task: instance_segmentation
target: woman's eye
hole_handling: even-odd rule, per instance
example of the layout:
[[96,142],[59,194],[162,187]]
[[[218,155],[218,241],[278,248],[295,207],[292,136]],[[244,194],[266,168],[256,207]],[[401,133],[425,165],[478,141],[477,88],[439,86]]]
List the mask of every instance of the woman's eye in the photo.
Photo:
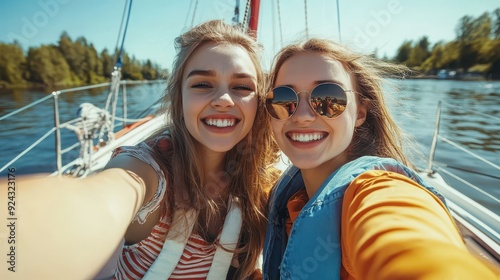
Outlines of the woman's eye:
[[237,90],[243,90],[252,91],[254,90],[250,87],[246,85],[238,85],[233,88]]
[[196,83],[191,86],[193,88],[211,88],[211,86],[207,83]]

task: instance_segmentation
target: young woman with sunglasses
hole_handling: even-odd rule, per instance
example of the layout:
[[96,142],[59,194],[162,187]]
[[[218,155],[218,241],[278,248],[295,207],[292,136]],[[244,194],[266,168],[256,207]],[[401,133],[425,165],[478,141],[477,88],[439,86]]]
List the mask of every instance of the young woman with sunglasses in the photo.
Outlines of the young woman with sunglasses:
[[[260,277],[258,260],[262,250],[267,221],[264,213],[268,191],[278,177],[269,169],[277,159],[278,150],[268,129],[269,119],[263,107],[264,88],[265,82],[259,59],[260,46],[245,32],[219,21],[211,21],[193,28],[176,39],[178,52],[162,105],[167,109],[169,125],[146,141],[136,146],[118,148],[104,171],[83,179],[62,177],[18,178],[18,214],[17,249],[18,272],[11,273],[4,269],[0,273],[0,279],[99,279],[113,276],[117,279],[248,279]],[[120,251],[116,268],[96,274],[117,247]],[[126,243],[121,247],[120,242],[123,238]]]
[[[286,171],[271,193],[269,205],[270,213],[264,251],[264,279],[499,279],[490,268],[468,253],[457,228],[447,210],[443,197],[433,188],[425,184],[411,168],[411,164],[403,152],[403,135],[388,111],[382,92],[382,78],[384,74],[404,68],[379,62],[368,56],[360,55],[329,41],[318,39],[311,39],[303,43],[286,47],[277,55],[270,77],[271,89],[266,98],[266,108],[272,119],[272,128],[278,145],[294,165]],[[290,111],[290,103],[295,110]]]

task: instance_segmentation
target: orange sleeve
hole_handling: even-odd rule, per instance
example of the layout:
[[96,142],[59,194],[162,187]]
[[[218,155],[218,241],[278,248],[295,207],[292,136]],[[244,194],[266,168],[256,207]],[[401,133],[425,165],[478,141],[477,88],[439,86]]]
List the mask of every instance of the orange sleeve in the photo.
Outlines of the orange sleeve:
[[443,203],[426,189],[403,175],[386,171],[368,171],[357,177],[347,189],[343,200],[342,219],[342,264],[352,278],[359,279],[500,279],[498,272],[493,272],[494,268],[488,266],[468,252],[456,226]]

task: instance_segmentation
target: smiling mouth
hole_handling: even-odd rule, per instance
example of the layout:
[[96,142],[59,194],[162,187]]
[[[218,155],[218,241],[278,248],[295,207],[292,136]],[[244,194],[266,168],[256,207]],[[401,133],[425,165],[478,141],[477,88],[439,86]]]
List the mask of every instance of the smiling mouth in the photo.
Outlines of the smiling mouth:
[[237,120],[235,119],[215,119],[209,118],[211,119],[203,119],[204,123],[210,126],[218,127],[222,128],[226,127],[230,127],[234,126],[237,122]]
[[311,142],[320,140],[326,136],[326,133],[316,132],[318,133],[291,133],[289,134],[289,138],[293,141],[306,143],[307,142]]

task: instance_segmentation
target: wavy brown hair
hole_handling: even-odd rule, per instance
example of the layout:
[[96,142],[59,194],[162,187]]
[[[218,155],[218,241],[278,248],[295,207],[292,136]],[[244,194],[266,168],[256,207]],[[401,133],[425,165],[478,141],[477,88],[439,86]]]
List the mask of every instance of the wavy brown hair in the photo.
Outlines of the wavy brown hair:
[[277,75],[284,62],[296,54],[305,53],[315,53],[323,55],[340,62],[349,74],[353,83],[357,105],[367,107],[367,114],[365,122],[360,126],[356,128],[348,150],[348,161],[367,155],[393,158],[409,166],[413,167],[403,151],[403,145],[411,140],[398,126],[389,112],[383,93],[382,86],[385,77],[403,77],[409,70],[404,66],[383,62],[369,55],[359,54],[341,45],[325,39],[312,38],[302,43],[290,45],[284,48],[276,55],[269,78],[270,82],[270,87],[274,87]]
[[249,133],[234,147],[225,154],[224,163],[226,174],[213,174],[219,176],[224,176],[228,186],[228,193],[239,200],[243,215],[243,222],[240,238],[240,245],[236,251],[240,261],[240,265],[234,276],[238,279],[246,279],[254,272],[263,247],[267,222],[265,210],[269,190],[277,179],[278,175],[273,166],[277,160],[279,151],[269,128],[270,120],[264,109],[265,77],[260,62],[261,47],[252,37],[239,28],[226,24],[219,20],[206,22],[191,29],[177,38],[175,44],[178,52],[173,67],[162,101],[163,108],[167,114],[168,125],[152,137],[156,137],[168,129],[173,147],[165,151],[155,148],[156,156],[160,161],[167,178],[167,194],[165,204],[167,213],[172,213],[176,209],[186,207],[206,212],[207,216],[216,214],[218,208],[216,203],[207,193],[203,180],[205,172],[201,163],[199,148],[199,144],[190,134],[186,127],[183,119],[181,86],[185,66],[191,55],[200,46],[207,43],[220,43],[240,46],[245,49],[253,62],[257,72],[257,80],[258,108],[254,123]]

